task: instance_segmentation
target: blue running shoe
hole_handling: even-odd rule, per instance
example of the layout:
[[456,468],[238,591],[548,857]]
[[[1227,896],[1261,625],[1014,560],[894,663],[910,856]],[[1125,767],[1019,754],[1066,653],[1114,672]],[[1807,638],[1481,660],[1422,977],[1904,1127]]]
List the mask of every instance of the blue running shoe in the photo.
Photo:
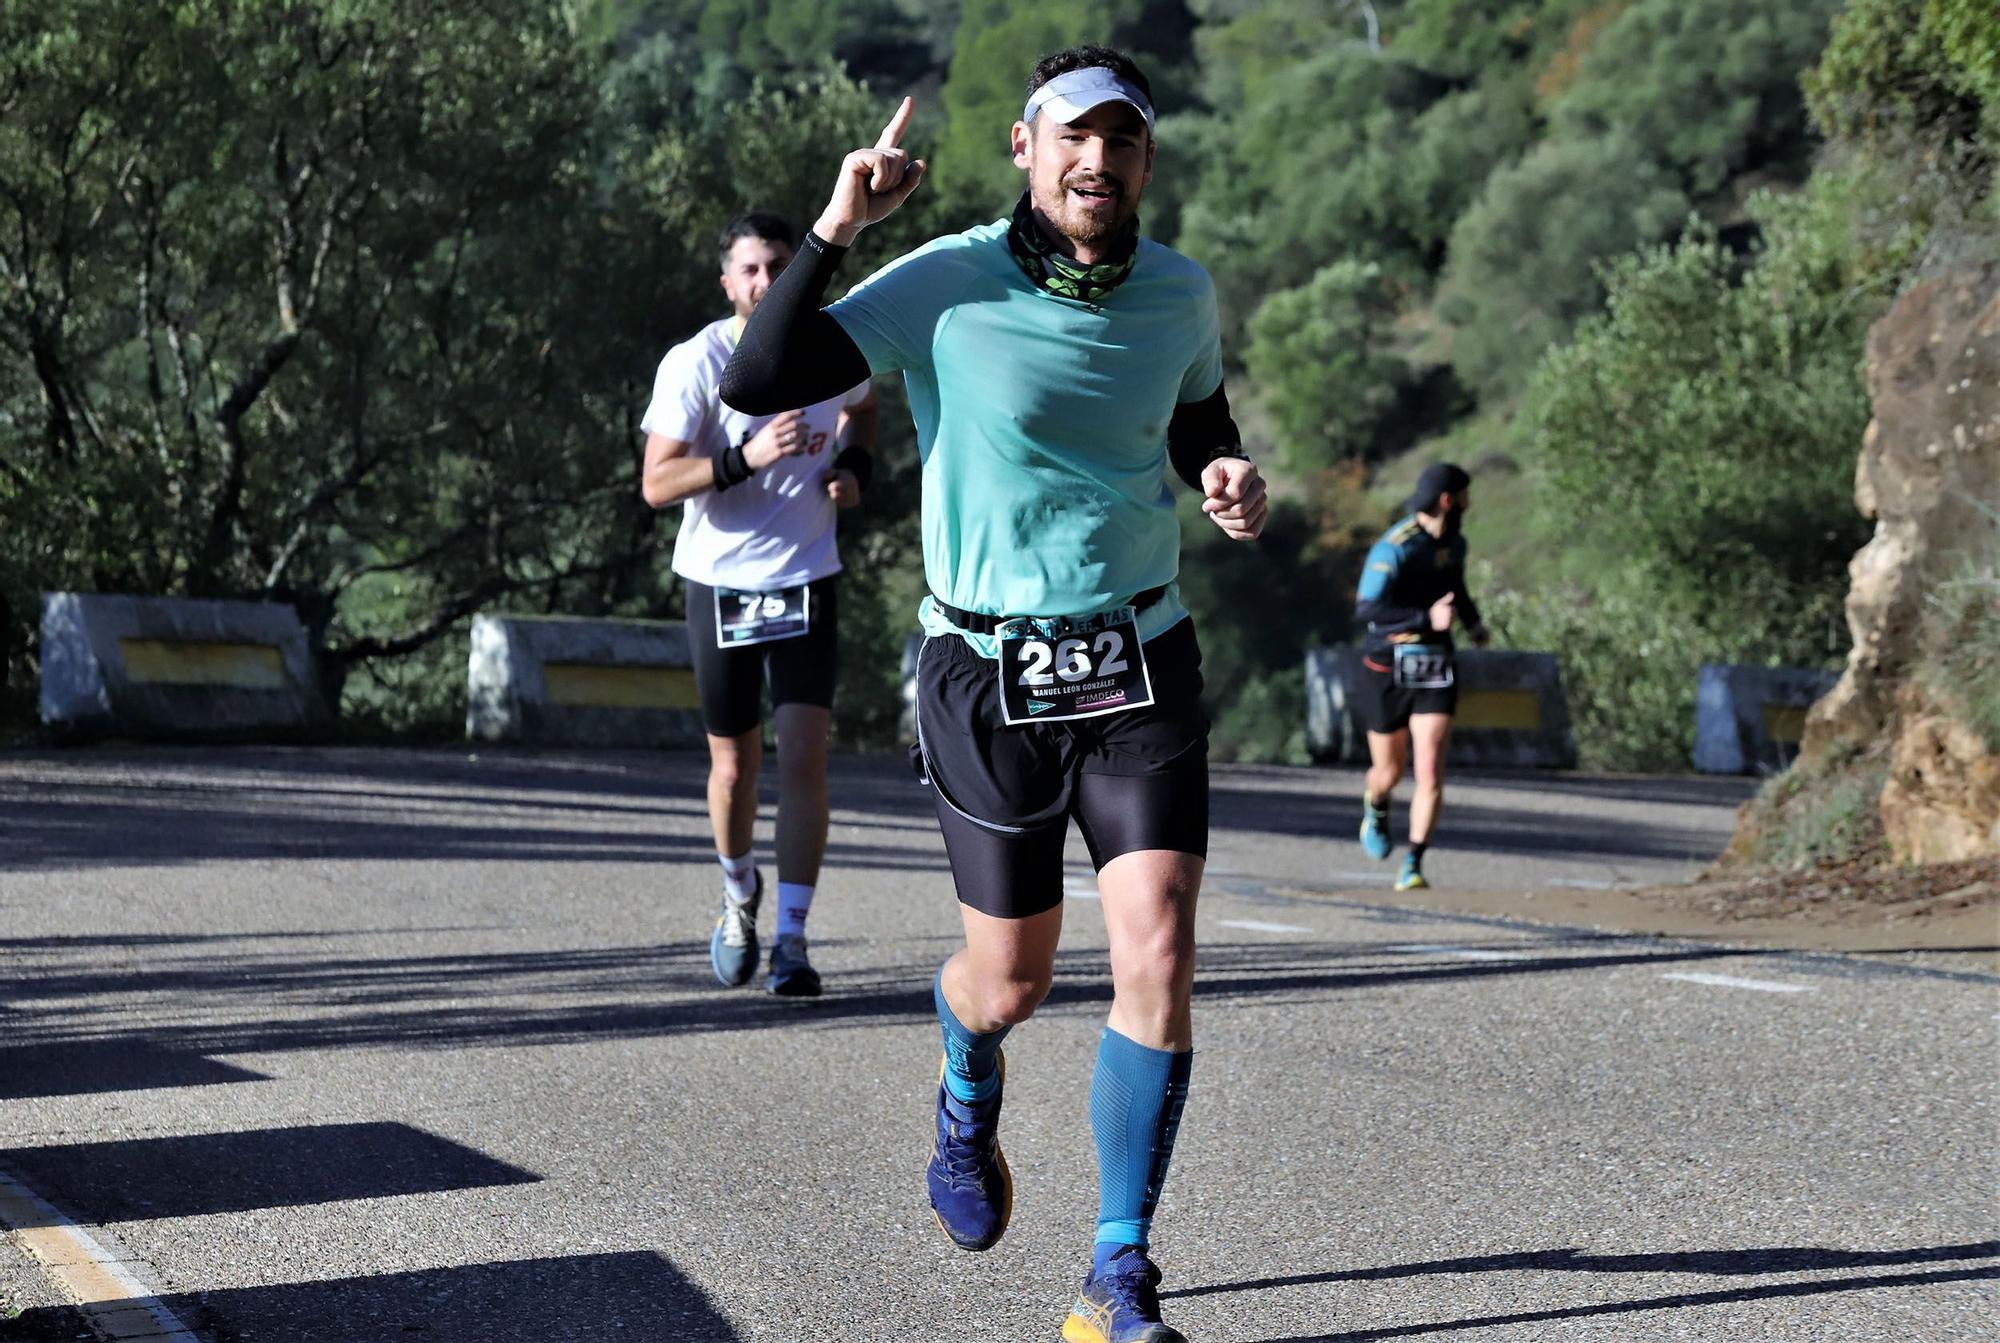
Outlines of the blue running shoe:
[[1414,855],[1406,855],[1393,888],[1398,892],[1414,890],[1427,889],[1429,884],[1424,876]]
[[1087,1279],[1061,1331],[1064,1343],[1188,1343],[1183,1333],[1161,1322],[1157,1290],[1161,1275],[1140,1247],[1129,1246],[1114,1256],[1101,1272]]
[[[943,1085],[944,1066],[940,1062],[935,1145],[926,1172],[929,1200],[940,1228],[961,1249],[983,1252],[998,1242],[1010,1221],[1013,1189],[1011,1174],[998,1142],[998,1124],[1002,1097],[998,1088],[990,1100],[974,1103],[959,1102]],[[1004,1086],[1004,1054],[999,1078]]]
[[772,950],[767,988],[770,993],[779,996],[815,997],[820,995],[822,986],[819,975],[809,962],[804,934],[780,934]]
[[1378,861],[1387,859],[1391,853],[1390,826],[1390,810],[1386,799],[1379,808],[1369,806],[1364,797],[1364,812],[1359,834],[1361,844],[1368,856]]
[[720,913],[711,936],[710,951],[713,972],[723,985],[734,987],[747,983],[755,971],[759,956],[756,919],[762,891],[761,874],[758,875],[756,887],[749,899],[739,903],[724,894]]

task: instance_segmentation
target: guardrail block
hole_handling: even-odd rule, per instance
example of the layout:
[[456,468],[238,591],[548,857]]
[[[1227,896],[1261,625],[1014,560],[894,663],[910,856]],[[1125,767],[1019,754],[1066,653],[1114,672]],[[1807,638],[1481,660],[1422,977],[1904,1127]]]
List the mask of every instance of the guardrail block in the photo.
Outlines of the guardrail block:
[[477,740],[568,745],[693,747],[706,742],[684,622],[491,615],[481,614],[474,619],[468,668],[467,737]]
[[1700,772],[1726,774],[1769,774],[1784,770],[1796,756],[1810,706],[1838,682],[1838,672],[1806,668],[1781,668],[1709,663],[1699,669],[1694,767]]
[[115,736],[194,738],[312,735],[329,727],[333,715],[323,695],[305,630],[292,607],[283,604],[61,592],[42,593],[41,717],[51,729],[68,738]]

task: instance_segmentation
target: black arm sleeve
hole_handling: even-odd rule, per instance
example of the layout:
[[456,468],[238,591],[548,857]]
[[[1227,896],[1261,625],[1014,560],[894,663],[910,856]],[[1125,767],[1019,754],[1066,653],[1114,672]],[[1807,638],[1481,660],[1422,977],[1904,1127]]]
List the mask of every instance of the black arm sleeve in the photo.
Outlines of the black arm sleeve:
[[1224,387],[1219,385],[1214,393],[1203,401],[1178,404],[1168,426],[1169,455],[1176,472],[1192,489],[1201,490],[1201,473],[1211,461],[1223,456],[1242,456],[1240,434],[1231,415]]
[[826,288],[846,251],[808,232],[795,258],[775,280],[752,315],[721,378],[718,391],[723,402],[748,415],[767,415],[814,404],[845,392],[871,375],[866,359],[849,335],[820,307]]
[[1483,624],[1479,610],[1466,587],[1462,574],[1454,590],[1454,607],[1459,618],[1468,630],[1478,630]]

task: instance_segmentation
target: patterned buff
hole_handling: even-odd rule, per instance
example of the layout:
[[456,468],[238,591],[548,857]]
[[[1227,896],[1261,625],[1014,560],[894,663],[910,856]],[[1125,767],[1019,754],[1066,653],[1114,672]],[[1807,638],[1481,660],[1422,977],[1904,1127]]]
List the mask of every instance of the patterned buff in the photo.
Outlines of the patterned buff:
[[1138,235],[1137,219],[1128,222],[1113,245],[1110,260],[1085,266],[1055,251],[1034,221],[1029,193],[1023,193],[1014,211],[1007,237],[1013,258],[1030,280],[1057,296],[1086,303],[1099,303],[1130,274],[1135,264]]

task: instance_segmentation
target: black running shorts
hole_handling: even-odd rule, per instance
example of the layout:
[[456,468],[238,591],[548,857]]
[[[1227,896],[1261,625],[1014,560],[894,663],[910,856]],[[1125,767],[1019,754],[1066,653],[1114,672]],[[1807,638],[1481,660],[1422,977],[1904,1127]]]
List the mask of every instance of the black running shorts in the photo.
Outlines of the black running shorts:
[[836,574],[810,583],[810,616],[808,632],[794,637],[728,649],[718,648],[714,588],[686,579],[688,634],[704,724],[707,732],[720,737],[737,737],[760,727],[762,694],[767,677],[773,707],[796,703],[831,709],[834,691],[838,619]]
[[1457,702],[1457,684],[1441,689],[1412,689],[1395,686],[1393,675],[1370,656],[1364,656],[1359,667],[1356,686],[1357,716],[1366,731],[1385,734],[1401,731],[1415,714],[1455,714]]
[[960,902],[995,917],[1025,918],[1055,907],[1063,897],[1063,855],[1069,820],[1074,817],[1097,869],[1122,853],[1164,849],[1206,857],[1208,829],[1207,718],[1201,704],[1201,656],[1192,621],[1185,618],[1144,645],[1155,704],[1093,718],[1005,725],[996,662],[981,656],[956,634],[925,639],[917,668],[918,755],[931,784]]

